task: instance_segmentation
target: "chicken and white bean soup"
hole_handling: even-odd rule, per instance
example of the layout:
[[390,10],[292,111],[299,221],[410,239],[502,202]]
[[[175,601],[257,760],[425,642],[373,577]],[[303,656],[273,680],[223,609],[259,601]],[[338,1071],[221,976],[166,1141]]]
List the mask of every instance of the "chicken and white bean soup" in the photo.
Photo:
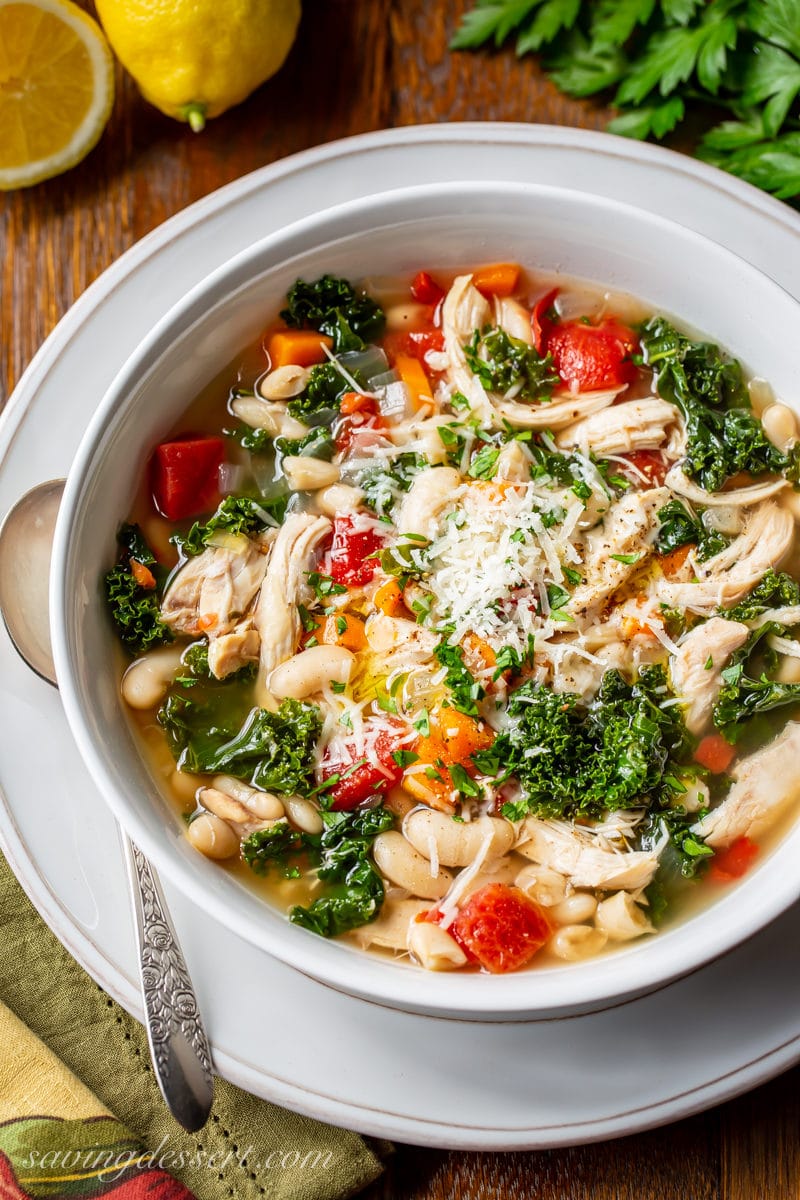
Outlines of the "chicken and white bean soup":
[[167,440],[155,447],[106,586],[111,615],[131,657],[120,686],[156,772],[186,820],[186,836],[197,851],[254,882],[296,925],[439,970],[511,971],[541,963],[581,960],[645,936],[721,891],[751,868],[800,793],[800,590],[795,544],[800,464],[795,415],[760,382],[748,382],[733,355],[627,297],[500,263],[355,285],[330,275],[296,282],[264,337],[206,391]]

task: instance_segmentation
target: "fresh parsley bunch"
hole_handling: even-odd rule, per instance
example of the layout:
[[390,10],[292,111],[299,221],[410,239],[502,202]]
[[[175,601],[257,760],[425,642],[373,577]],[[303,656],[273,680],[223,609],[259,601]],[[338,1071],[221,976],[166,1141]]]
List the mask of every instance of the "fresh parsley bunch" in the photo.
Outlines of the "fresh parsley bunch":
[[[666,137],[690,114],[706,108],[709,127],[698,147],[697,156],[785,200],[800,196],[800,0],[480,0],[464,17],[450,45],[456,49],[474,49],[490,42],[499,47],[514,34],[517,54],[540,53],[547,73],[561,91],[580,98],[604,92],[620,111],[609,131],[638,139]],[[715,125],[720,110],[727,111],[729,119]]]

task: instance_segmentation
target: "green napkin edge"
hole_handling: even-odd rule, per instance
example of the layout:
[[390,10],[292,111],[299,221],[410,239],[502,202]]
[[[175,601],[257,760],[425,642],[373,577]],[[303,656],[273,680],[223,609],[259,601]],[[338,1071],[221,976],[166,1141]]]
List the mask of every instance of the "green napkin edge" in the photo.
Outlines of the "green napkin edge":
[[[165,1168],[191,1190],[199,1200],[342,1200],[365,1188],[383,1172],[383,1158],[393,1151],[393,1144],[319,1122],[259,1099],[217,1076],[215,1083],[215,1101],[208,1124],[197,1134],[186,1133],[167,1111],[151,1068],[145,1029],[86,973],[40,917],[17,880],[7,860],[0,853],[0,998],[150,1151],[163,1146]],[[265,1163],[272,1152],[273,1166],[254,1170],[256,1163]],[[280,1153],[299,1164],[280,1166]],[[249,1147],[253,1147],[242,1166],[236,1161]],[[192,1161],[201,1153],[205,1166]]]

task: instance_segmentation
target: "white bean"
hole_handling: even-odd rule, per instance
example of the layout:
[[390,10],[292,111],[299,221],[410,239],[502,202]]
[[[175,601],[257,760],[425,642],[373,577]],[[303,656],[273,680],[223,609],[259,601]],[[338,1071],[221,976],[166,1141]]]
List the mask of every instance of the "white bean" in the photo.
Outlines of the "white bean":
[[319,810],[310,800],[297,796],[287,796],[284,801],[286,813],[291,823],[307,834],[315,835],[322,832],[324,825]]
[[253,822],[253,813],[242,803],[225,792],[212,787],[201,788],[198,794],[198,802],[206,809],[223,820],[243,825]]
[[426,312],[426,307],[420,303],[412,302],[390,305],[385,311],[386,330],[391,331],[401,331],[408,328],[414,328],[425,324]]
[[764,432],[771,442],[780,450],[785,452],[792,447],[797,440],[797,421],[794,413],[787,405],[776,403],[768,406],[761,417]]
[[291,455],[283,458],[281,466],[289,487],[292,491],[312,491],[322,489],[334,484],[339,478],[339,467],[332,463],[306,455]]
[[237,800],[248,809],[250,813],[263,820],[277,820],[283,818],[285,814],[283,803],[278,797],[270,793],[257,790],[244,781],[228,775],[217,775],[212,780],[212,787]]
[[567,897],[551,908],[550,912],[553,918],[560,924],[567,925],[580,924],[589,920],[594,916],[598,906],[598,902],[594,896],[586,892],[576,892],[572,895]]
[[416,916],[429,910],[430,905],[427,901],[406,899],[394,899],[387,897],[377,918],[353,931],[350,936],[362,948],[374,946],[401,951],[406,951],[410,923],[415,920]]
[[776,679],[782,683],[800,683],[800,658],[786,656],[782,658],[776,674]]
[[267,401],[257,396],[242,396],[236,398],[231,405],[232,413],[252,428],[265,430],[270,437],[283,436],[293,438],[303,437],[308,431],[308,426],[298,421],[289,415],[285,404]]
[[489,863],[486,869],[478,872],[472,879],[468,886],[461,892],[459,898],[461,904],[482,888],[490,884],[497,883],[512,884],[519,867],[507,856]]
[[193,847],[210,859],[220,860],[232,857],[239,849],[239,839],[227,823],[214,814],[206,812],[196,817],[188,826],[187,837]]
[[692,777],[681,780],[687,790],[680,797],[680,805],[688,812],[695,812],[709,804],[710,792],[708,785],[700,778]]
[[316,497],[317,506],[325,515],[334,516],[338,514],[350,513],[356,510],[363,500],[363,492],[359,489],[343,483],[335,483],[330,486],[318,491]]
[[298,365],[285,365],[272,371],[261,379],[257,389],[260,396],[269,401],[280,400],[287,400],[300,394],[306,388],[310,374],[310,370]]
[[753,410],[756,415],[760,417],[765,410],[775,401],[775,397],[773,389],[770,383],[764,379],[757,377],[750,381],[748,385],[749,398]]
[[199,788],[206,782],[203,776],[193,774],[177,769],[170,774],[169,784],[174,793],[183,800],[193,800]]
[[408,931],[408,948],[411,955],[427,970],[439,971],[456,969],[465,965],[468,960],[464,952],[452,936],[440,926],[427,921],[411,921]]
[[548,867],[537,864],[531,864],[522,868],[516,876],[515,884],[531,898],[544,907],[551,907],[557,905],[565,898],[567,878]]
[[577,961],[594,955],[600,952],[606,944],[606,934],[601,930],[588,925],[575,924],[563,926],[550,939],[548,947],[553,954],[562,959],[569,961]]
[[446,866],[467,866],[473,861],[489,833],[493,835],[486,859],[502,856],[510,850],[514,840],[514,830],[511,823],[502,818],[484,816],[470,822],[456,822],[448,815],[428,809],[420,808],[410,813],[403,823],[403,834],[415,849],[426,858],[431,858],[431,842],[435,847],[438,861]]
[[432,874],[430,861],[422,855],[397,831],[388,831],[378,835],[373,844],[373,857],[378,868],[385,877],[414,896],[433,900],[442,898],[453,881],[452,872],[440,867],[436,875]]
[[637,905],[630,894],[624,891],[620,891],[598,905],[595,921],[596,927],[604,933],[607,938],[613,941],[626,941],[634,939],[646,933],[655,932],[653,927],[642,908]]
[[130,707],[141,710],[153,708],[162,700],[180,665],[184,646],[167,646],[150,651],[136,661],[126,670],[121,683],[122,697]]
[[343,684],[348,682],[354,657],[351,651],[339,646],[318,645],[304,650],[280,664],[270,674],[267,682],[268,690],[279,699],[291,698],[300,700],[319,691],[328,684],[333,682]]

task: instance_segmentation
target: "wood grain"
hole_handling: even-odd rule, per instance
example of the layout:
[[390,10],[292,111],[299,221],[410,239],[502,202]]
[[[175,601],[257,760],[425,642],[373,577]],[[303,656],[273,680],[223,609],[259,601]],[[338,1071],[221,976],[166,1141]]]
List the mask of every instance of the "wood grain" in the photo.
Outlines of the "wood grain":
[[[307,0],[298,40],[282,72],[241,106],[213,122],[199,138],[154,110],[141,99],[132,81],[119,72],[117,98],[111,124],[98,147],[81,166],[59,179],[0,199],[0,400],[7,395],[45,336],[95,277],[138,239],[172,214],[218,187],[280,157],[332,139],[386,126],[423,122],[474,120],[532,121],[602,128],[610,113],[600,105],[565,99],[545,80],[532,59],[518,61],[510,51],[476,55],[448,52],[447,43],[468,0]],[[668,1128],[601,1145],[526,1154],[459,1154],[399,1147],[384,1177],[362,1200],[672,1200],[800,1200],[800,1070],[796,1070],[741,1099]],[[603,1086],[593,1079],[587,1065],[587,1086]],[[530,1087],[537,1086],[534,1063]]]

